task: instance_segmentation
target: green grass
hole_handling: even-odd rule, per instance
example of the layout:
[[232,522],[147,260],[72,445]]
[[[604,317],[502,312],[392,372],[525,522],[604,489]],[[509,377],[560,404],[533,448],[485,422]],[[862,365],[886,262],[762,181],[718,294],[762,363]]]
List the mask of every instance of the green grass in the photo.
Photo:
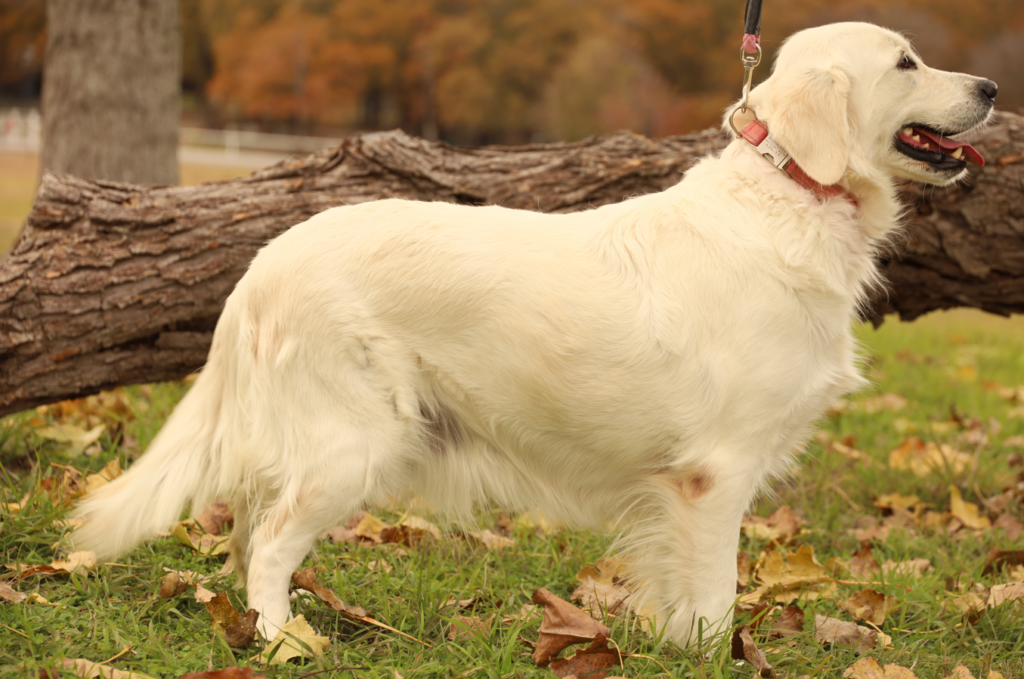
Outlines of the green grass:
[[[754,510],[764,516],[786,502],[809,520],[797,543],[812,545],[820,562],[832,557],[849,559],[859,546],[849,531],[862,516],[882,517],[872,502],[884,492],[914,493],[941,511],[949,507],[949,485],[958,485],[966,501],[977,503],[1010,485],[1021,468],[1010,466],[1006,438],[1024,435],[1024,418],[1010,415],[1015,405],[1001,398],[990,382],[1024,386],[1024,322],[960,311],[934,315],[908,325],[889,321],[879,330],[859,329],[873,387],[848,399],[855,404],[883,393],[899,393],[909,401],[902,411],[869,413],[856,406],[821,424],[827,437],[856,436],[856,445],[871,461],[852,461],[812,441],[795,474],[779,481]],[[362,667],[317,676],[403,677],[553,677],[552,672],[534,667],[524,641],[536,641],[539,619],[503,626],[501,616],[516,613],[540,585],[567,599],[574,587],[576,570],[602,556],[609,542],[605,536],[565,530],[548,536],[517,527],[514,547],[497,553],[457,538],[404,549],[320,543],[306,565],[321,566],[318,577],[349,604],[360,605],[388,624],[434,647],[430,649],[386,631],[350,623],[317,602],[301,598],[292,607],[332,642],[323,658],[261,670],[273,677],[301,677],[331,667]],[[55,605],[0,603],[0,676],[24,676],[70,657],[104,661],[132,647],[110,665],[162,677],[250,662],[258,648],[236,653],[212,630],[206,609],[187,594],[163,600],[156,593],[165,567],[216,574],[224,557],[200,557],[171,539],[155,539],[138,548],[115,565],[101,565],[91,574],[9,581],[22,593],[37,592]],[[1024,549],[1024,539],[1011,544],[1001,530],[947,532],[921,529],[912,534],[896,531],[873,547],[876,561],[928,558],[934,567],[919,580],[896,574],[875,588],[900,599],[902,606],[880,628],[893,638],[892,648],[869,653],[881,662],[912,666],[918,678],[942,679],[961,661],[979,678],[996,669],[1008,678],[1024,676],[1024,602],[1008,603],[985,612],[975,624],[967,624],[949,602],[951,582],[993,584],[1005,575],[981,575],[989,549]],[[13,513],[0,509],[2,563],[49,563],[63,531],[53,523],[66,512],[41,488],[64,472],[51,462],[94,472],[115,456],[125,463],[146,446],[186,387],[176,383],[126,389],[129,414],[103,419],[109,425],[96,454],[68,459],[65,448],[36,434],[55,414],[28,412],[5,419],[0,430],[0,460],[5,503],[28,497],[27,506]],[[725,645],[685,652],[632,626],[628,618],[615,621],[612,640],[632,655],[619,673],[628,676],[751,677],[754,669],[731,660]],[[780,641],[754,636],[782,676],[837,677],[860,656],[854,651],[815,643],[810,624],[815,613],[851,620],[836,604],[862,587],[840,584],[837,597],[803,603],[809,623],[802,634]],[[887,455],[914,430],[922,439],[955,444],[961,429],[947,425],[951,412],[987,423],[990,442],[983,447],[960,447],[975,456],[977,468],[956,476],[942,471],[923,476],[889,468]],[[468,639],[446,641],[453,615],[496,616],[490,632]],[[244,603],[230,574],[208,587],[228,594],[240,610]],[[477,599],[471,612],[444,605],[449,597]],[[743,537],[740,549],[756,558],[767,545]],[[368,566],[379,557],[395,567],[388,573]],[[1024,520],[1020,495],[1009,510]],[[482,514],[482,522],[494,522],[496,512]],[[397,515],[380,511],[385,521]]]

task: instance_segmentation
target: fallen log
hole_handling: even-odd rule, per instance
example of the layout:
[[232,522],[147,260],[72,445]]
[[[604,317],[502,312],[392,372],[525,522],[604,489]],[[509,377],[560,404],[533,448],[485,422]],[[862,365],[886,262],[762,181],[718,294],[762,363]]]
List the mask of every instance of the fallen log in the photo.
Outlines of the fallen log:
[[[222,304],[258,249],[275,235],[328,207],[389,197],[499,205],[553,212],[582,210],[669,187],[699,158],[724,146],[726,139],[718,130],[653,141],[627,132],[577,142],[502,148],[461,149],[395,132],[354,135],[336,147],[283,162],[237,180],[186,187],[145,187],[48,174],[43,177],[23,234],[11,254],[0,262],[0,415],[121,385],[181,378],[203,365]],[[1002,112],[976,143],[989,162],[959,188],[907,187],[904,194],[911,211],[906,235],[883,263],[892,286],[867,313],[878,323],[887,312],[908,320],[935,309],[966,305],[1001,314],[1024,312],[1024,118]]]

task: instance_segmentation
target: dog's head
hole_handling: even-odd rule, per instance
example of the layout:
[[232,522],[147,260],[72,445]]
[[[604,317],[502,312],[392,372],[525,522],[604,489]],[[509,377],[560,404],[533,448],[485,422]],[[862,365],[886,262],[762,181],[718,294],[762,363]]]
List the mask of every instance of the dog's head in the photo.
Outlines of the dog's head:
[[879,178],[900,177],[938,185],[949,184],[965,174],[967,162],[983,162],[971,146],[949,139],[985,122],[993,110],[996,83],[966,74],[944,72],[926,66],[903,35],[869,24],[852,22],[832,24],[795,33],[781,48],[772,75],[750,93],[750,105],[797,162],[814,179],[824,185],[837,183],[848,170]]

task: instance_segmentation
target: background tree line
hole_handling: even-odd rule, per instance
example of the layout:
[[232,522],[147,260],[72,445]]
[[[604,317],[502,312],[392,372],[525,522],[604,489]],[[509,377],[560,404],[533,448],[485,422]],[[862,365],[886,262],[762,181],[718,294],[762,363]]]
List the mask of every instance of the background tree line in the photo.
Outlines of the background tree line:
[[[715,125],[723,107],[739,90],[738,46],[744,0],[181,0],[182,76],[186,116],[199,124],[244,126],[276,131],[334,135],[353,130],[401,128],[416,135],[467,144],[568,140],[624,128],[657,137]],[[1017,0],[846,0],[770,0],[764,10],[766,60],[787,34],[804,27],[839,20],[868,20],[908,32],[929,63],[940,68],[972,72],[1000,82],[1000,108],[1024,107],[1024,81],[1017,72],[1024,59],[1024,4]],[[46,40],[45,0],[0,0],[0,98],[23,101],[39,94]]]

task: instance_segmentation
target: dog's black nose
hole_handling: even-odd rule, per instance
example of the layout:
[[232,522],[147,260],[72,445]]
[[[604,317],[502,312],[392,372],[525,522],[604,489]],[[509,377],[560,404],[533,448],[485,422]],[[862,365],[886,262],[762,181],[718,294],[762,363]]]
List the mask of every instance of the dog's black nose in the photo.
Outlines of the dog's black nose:
[[988,99],[994,101],[996,97],[998,89],[998,85],[994,81],[988,80],[984,80],[980,85],[980,89]]

